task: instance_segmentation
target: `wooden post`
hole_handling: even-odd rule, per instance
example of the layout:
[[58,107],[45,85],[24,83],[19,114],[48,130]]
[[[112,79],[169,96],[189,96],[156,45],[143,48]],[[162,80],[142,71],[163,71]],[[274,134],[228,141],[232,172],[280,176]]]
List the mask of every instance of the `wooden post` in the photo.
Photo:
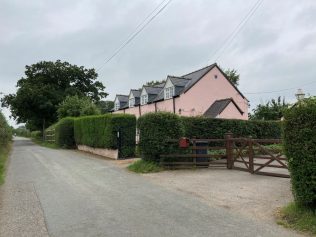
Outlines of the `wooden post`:
[[225,137],[226,148],[227,164],[227,169],[232,169],[234,165],[233,148],[233,141],[230,139],[233,137],[233,133],[229,132],[227,133],[226,133],[224,137]]
[[[197,152],[196,148],[193,152],[193,160],[194,166],[196,169],[196,160],[197,156]],[[196,147],[196,137],[193,137],[192,141],[193,145],[193,147],[197,148]]]
[[249,166],[249,171],[252,175],[254,172],[254,158],[253,143],[251,135],[248,139],[248,150]]

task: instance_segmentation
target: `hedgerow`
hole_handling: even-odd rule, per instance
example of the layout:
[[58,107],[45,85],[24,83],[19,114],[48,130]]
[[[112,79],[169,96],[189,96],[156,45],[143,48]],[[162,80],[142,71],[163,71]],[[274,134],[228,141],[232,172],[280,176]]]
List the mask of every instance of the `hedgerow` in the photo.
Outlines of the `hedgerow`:
[[200,117],[180,117],[183,123],[185,128],[185,136],[190,138],[194,137],[201,138],[223,138],[226,132],[232,132],[235,137],[246,137],[251,136],[254,138],[262,139],[265,138],[281,138],[281,122],[277,121],[258,121],[248,120],[226,119],[220,119]]
[[12,131],[5,118],[1,112],[0,110],[0,145],[6,145],[10,140],[11,142],[12,135]]
[[164,154],[172,152],[176,148],[171,145],[169,140],[172,139],[182,137],[184,134],[184,127],[179,116],[171,113],[163,112],[159,112],[157,113],[148,113],[142,116],[138,120],[138,127],[140,131],[140,143],[139,141],[140,152],[143,159],[151,161],[159,161],[159,154]]
[[316,209],[316,97],[299,102],[285,112],[285,117],[283,133],[285,152],[288,159],[290,173],[291,175],[292,189],[296,202]]
[[55,142],[59,147],[68,148],[72,148],[75,146],[74,131],[74,118],[68,117],[69,118],[64,118],[58,121],[58,123],[54,126],[55,130]]
[[[121,158],[126,157],[130,157],[134,155],[135,151],[136,122],[136,117],[132,115],[122,114],[107,114],[105,115],[91,116],[87,116],[76,118],[74,122],[74,133],[75,141],[77,145],[86,145],[92,147],[98,148],[119,149],[120,154],[119,155]],[[118,135],[120,136],[120,140],[118,139]]]

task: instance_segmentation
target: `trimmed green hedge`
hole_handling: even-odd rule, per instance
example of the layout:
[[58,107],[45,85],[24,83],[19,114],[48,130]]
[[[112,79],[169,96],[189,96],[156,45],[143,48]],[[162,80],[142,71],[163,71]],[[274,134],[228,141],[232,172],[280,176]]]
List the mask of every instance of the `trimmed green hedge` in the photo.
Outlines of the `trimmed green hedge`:
[[139,146],[142,158],[146,160],[158,161],[160,154],[166,154],[174,152],[186,152],[183,150],[179,150],[176,143],[171,144],[168,140],[173,139],[177,139],[183,136],[200,138],[224,138],[225,133],[231,131],[235,137],[246,137],[251,136],[255,138],[280,138],[281,134],[281,123],[273,121],[250,121],[238,120],[218,119],[214,119],[202,117],[180,117],[174,114],[165,112],[159,112],[157,113],[149,113],[142,116],[138,120],[138,127],[140,130],[140,141]]
[[180,117],[183,123],[185,128],[185,136],[190,138],[194,137],[201,138],[223,138],[225,134],[229,131],[233,133],[234,137],[246,137],[251,136],[254,138],[262,139],[265,138],[273,138],[273,139],[281,137],[281,122],[277,121],[258,121],[248,120],[226,119],[217,119],[201,117]]
[[122,114],[108,114],[104,115],[90,116],[80,117],[74,120],[74,135],[76,144],[81,145],[86,145],[92,147],[98,148],[119,149],[119,141],[117,137],[118,132],[120,132],[120,138],[121,144],[119,157],[121,158],[134,156],[135,152],[136,121],[136,117],[132,115]]
[[184,127],[179,116],[171,113],[163,112],[159,112],[157,113],[148,113],[142,116],[138,120],[138,127],[140,131],[140,140],[139,144],[140,150],[141,155],[144,160],[155,161],[159,161],[159,155],[168,153],[175,149],[167,140],[177,138],[184,136]]
[[59,147],[68,148],[72,148],[75,146],[74,131],[74,120],[76,119],[72,118],[68,117],[69,118],[64,118],[62,119],[54,126],[55,130],[55,142]]
[[288,161],[292,184],[292,189],[296,202],[316,209],[316,97],[314,97],[300,102],[285,112],[285,117],[283,134],[285,151]]

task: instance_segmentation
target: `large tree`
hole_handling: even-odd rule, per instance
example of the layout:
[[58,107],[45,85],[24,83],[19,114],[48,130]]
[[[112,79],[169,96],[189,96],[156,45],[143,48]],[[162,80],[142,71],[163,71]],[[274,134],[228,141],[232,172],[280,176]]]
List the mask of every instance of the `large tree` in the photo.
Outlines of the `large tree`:
[[236,86],[240,85],[239,84],[239,79],[240,75],[238,74],[237,70],[233,69],[229,69],[229,68],[224,71],[228,79]]
[[249,114],[249,118],[253,120],[280,120],[283,116],[284,112],[289,106],[289,104],[285,102],[285,99],[282,100],[280,96],[276,99],[272,99],[265,104],[261,104],[257,105],[257,107],[253,109],[253,113]]
[[17,83],[17,90],[16,94],[10,94],[5,96],[2,100],[2,106],[11,108],[12,117],[20,123],[26,123],[28,128],[35,129],[45,128],[57,121],[57,109],[59,104],[68,96],[78,95],[79,97],[86,96],[96,102],[107,96],[104,85],[99,81],[97,81],[97,74],[94,69],[87,69],[82,66],[72,65],[70,63],[57,60],[56,62],[46,61],[39,62],[30,66],[26,66],[25,77],[22,77]]

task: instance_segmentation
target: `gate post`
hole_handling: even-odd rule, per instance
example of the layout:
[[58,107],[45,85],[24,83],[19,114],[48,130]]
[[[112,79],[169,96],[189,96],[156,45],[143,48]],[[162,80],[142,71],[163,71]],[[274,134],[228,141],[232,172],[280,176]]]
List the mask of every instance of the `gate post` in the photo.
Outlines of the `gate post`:
[[252,175],[254,172],[254,158],[253,143],[251,135],[248,139],[248,149],[249,165],[249,171]]
[[233,151],[233,141],[230,139],[233,137],[233,133],[229,132],[227,132],[224,137],[225,139],[226,152],[227,160],[227,169],[232,169],[234,164]]

